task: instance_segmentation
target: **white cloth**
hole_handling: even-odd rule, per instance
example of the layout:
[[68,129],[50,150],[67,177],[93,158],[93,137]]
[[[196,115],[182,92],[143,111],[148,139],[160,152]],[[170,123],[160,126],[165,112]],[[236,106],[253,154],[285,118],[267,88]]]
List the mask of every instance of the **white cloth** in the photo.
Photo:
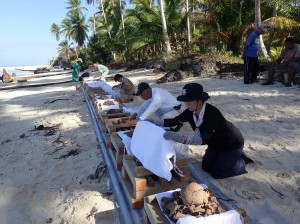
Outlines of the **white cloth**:
[[123,112],[126,113],[130,113],[131,115],[135,113],[135,110],[131,108],[127,108],[126,106],[123,106]]
[[[224,224],[243,224],[242,218],[240,214],[234,210],[229,210],[229,211],[219,214],[212,215],[205,217],[199,217],[199,218],[192,216],[190,216],[178,219],[177,222],[175,222],[169,218],[167,214],[163,213],[170,223],[173,224]],[[161,205],[161,200],[163,197],[172,198],[172,193],[175,191],[179,191],[182,189],[178,189],[170,191],[164,192],[163,192],[156,194],[156,198],[160,208],[162,212],[163,212],[163,209]],[[205,188],[207,188],[207,185],[203,184],[199,184]]]
[[142,163],[144,167],[152,172],[156,175],[170,181],[172,177],[171,170],[173,169],[173,165],[169,159],[175,155],[175,151],[173,145],[170,141],[164,139],[163,135],[165,130],[147,121],[141,121],[137,123],[134,131],[131,143],[131,150],[134,156]]
[[161,115],[167,112],[171,111],[171,108],[172,110],[174,106],[177,106],[181,104],[172,94],[165,90],[160,88],[152,88],[152,98],[151,98],[146,101],[138,108],[137,113],[140,120],[145,120],[155,113],[156,112],[161,112]]
[[110,85],[107,84],[107,83],[100,80],[100,81],[87,80],[86,83],[89,87],[94,88],[100,88],[104,90],[107,94],[112,95],[113,98],[116,94],[115,92]]
[[243,224],[242,218],[240,214],[234,210],[230,210],[228,211],[220,214],[216,214],[205,217],[198,217],[191,216],[178,219],[179,220],[175,223],[178,224]]
[[125,133],[129,131],[119,131],[117,132],[125,146],[125,149],[128,155],[132,155],[131,148],[131,142],[132,138],[126,135]]

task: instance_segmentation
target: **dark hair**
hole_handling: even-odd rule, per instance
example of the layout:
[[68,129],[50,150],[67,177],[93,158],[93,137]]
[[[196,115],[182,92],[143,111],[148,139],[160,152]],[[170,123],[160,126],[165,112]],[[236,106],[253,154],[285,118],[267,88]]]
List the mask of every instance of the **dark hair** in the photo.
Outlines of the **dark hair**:
[[291,43],[295,43],[295,39],[292,37],[287,37],[284,42],[287,43],[287,42]]
[[115,82],[124,77],[120,74],[116,74],[114,77],[114,80]]

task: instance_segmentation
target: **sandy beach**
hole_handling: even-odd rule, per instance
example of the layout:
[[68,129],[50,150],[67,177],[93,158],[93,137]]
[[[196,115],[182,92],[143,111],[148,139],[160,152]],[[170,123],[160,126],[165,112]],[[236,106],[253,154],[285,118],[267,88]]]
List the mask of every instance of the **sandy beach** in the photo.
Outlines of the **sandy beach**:
[[[114,195],[107,193],[105,168],[102,168],[99,177],[93,179],[97,166],[100,168],[104,166],[92,126],[88,110],[81,91],[76,91],[72,82],[58,85],[0,91],[0,169],[0,223],[48,223],[120,223]],[[299,85],[288,88],[279,83],[269,86],[263,86],[259,83],[244,85],[242,80],[230,78],[221,79],[217,76],[192,78],[173,83],[156,84],[155,82],[162,74],[154,75],[151,71],[141,69],[122,73],[136,85],[142,81],[147,81],[153,87],[155,86],[169,90],[175,96],[179,95],[183,86],[190,82],[197,82],[202,84],[211,97],[208,102],[220,109],[224,116],[240,129],[245,139],[245,151],[256,163],[247,166],[248,174],[216,181],[207,174],[207,178],[240,207],[245,209],[249,217],[257,224],[299,224],[300,194],[300,137],[300,106]],[[189,156],[192,162],[196,163],[201,171],[201,160],[206,146],[190,146]],[[190,127],[186,124],[180,133],[192,134]],[[43,124],[43,130],[36,129]],[[108,84],[115,85],[114,81]]]

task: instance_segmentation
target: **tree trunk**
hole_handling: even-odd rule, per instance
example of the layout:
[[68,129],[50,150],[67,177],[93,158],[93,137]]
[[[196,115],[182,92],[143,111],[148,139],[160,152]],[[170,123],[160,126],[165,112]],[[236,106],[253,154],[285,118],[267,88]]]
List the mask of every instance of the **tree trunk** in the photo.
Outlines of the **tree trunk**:
[[190,27],[189,12],[189,0],[186,0],[186,13],[187,19],[186,24],[187,22],[186,26],[187,24],[187,52],[189,56],[190,50],[190,41],[191,43],[190,36]]
[[[261,24],[261,0],[255,0],[255,25],[257,26]],[[263,57],[267,59],[268,61],[270,58],[267,51],[265,46],[264,43],[262,35],[260,35],[260,44]]]
[[162,23],[163,34],[165,50],[167,54],[171,53],[171,48],[169,39],[168,35],[166,22],[164,10],[164,0],[159,0],[160,4],[160,8]]

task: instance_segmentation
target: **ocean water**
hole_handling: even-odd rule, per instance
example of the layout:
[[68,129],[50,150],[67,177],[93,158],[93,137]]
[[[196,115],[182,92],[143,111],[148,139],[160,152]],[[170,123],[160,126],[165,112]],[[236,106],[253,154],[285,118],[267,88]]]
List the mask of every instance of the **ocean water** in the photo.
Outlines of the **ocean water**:
[[11,76],[13,72],[14,74],[15,72],[16,76],[32,75],[34,74],[33,71],[21,71],[17,69],[30,70],[34,70],[38,68],[39,67],[46,67],[49,65],[36,65],[34,66],[10,66],[6,67],[0,67],[0,76],[2,76],[3,72],[3,68],[5,68],[5,69]]

